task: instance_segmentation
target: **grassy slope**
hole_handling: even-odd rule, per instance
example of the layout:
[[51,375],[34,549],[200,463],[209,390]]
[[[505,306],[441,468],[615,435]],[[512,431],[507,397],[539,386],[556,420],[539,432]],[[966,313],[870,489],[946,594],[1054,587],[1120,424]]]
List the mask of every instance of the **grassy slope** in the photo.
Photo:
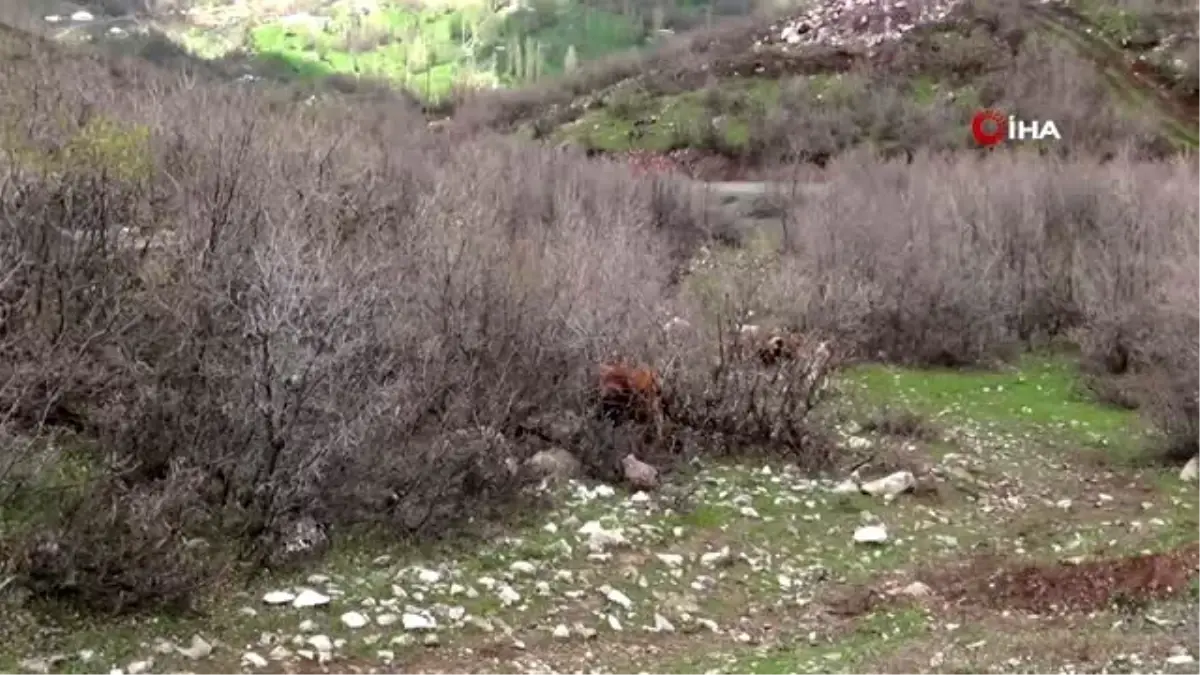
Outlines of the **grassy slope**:
[[[930,468],[944,476],[932,493],[905,495],[888,504],[859,494],[840,494],[780,466],[711,464],[644,500],[577,487],[559,493],[559,508],[482,547],[416,552],[376,542],[343,545],[317,569],[329,579],[300,576],[265,580],[215,599],[202,618],[84,622],[62,618],[59,626],[25,615],[9,621],[0,652],[0,669],[14,670],[25,656],[67,655],[57,668],[72,672],[95,671],[153,657],[155,672],[239,670],[244,651],[303,650],[301,620],[315,620],[315,632],[345,641],[324,666],[294,656],[270,666],[269,671],[458,671],[603,670],[610,672],[803,672],[929,669],[932,654],[943,653],[941,669],[956,672],[1002,670],[1099,669],[1122,653],[1158,668],[1174,644],[1197,644],[1195,587],[1165,600],[1140,604],[1134,616],[1116,605],[1091,614],[1064,614],[1047,622],[1018,612],[964,616],[964,609],[929,601],[894,601],[847,612],[842,598],[864,585],[899,584],[984,549],[1022,562],[1164,550],[1197,541],[1197,492],[1163,471],[1133,468],[1126,460],[1139,445],[1143,431],[1129,413],[1096,405],[1078,394],[1071,365],[1060,357],[1029,357],[1008,372],[929,372],[877,366],[856,367],[840,380],[836,405],[846,454],[875,453],[866,475],[905,466],[928,478]],[[433,609],[441,626],[435,648],[394,625],[348,629],[338,617],[354,609],[372,617],[404,611],[407,605]],[[904,439],[861,430],[883,405],[921,415],[938,438]],[[258,599],[267,590],[297,586],[340,590],[327,611],[265,608]],[[578,529],[590,519],[621,528],[633,543],[606,556],[590,556]],[[868,511],[888,525],[893,542],[872,551],[853,545],[849,539]],[[160,646],[165,639],[185,646],[195,633],[216,644],[214,655],[197,663]],[[614,605],[597,590],[605,584],[621,590],[633,601],[630,611]],[[507,607],[488,586],[507,582],[522,599]],[[415,567],[440,570],[441,581],[419,581]],[[648,632],[658,613],[675,627],[671,632]],[[727,549],[731,558],[708,565],[698,556]],[[532,574],[511,571],[516,560],[534,564]],[[569,639],[551,637],[559,623],[572,629]],[[678,566],[658,558],[657,553],[683,556]],[[83,664],[76,654],[95,649],[93,660]],[[716,622],[707,627],[684,614]]]
[[[661,93],[637,84],[613,87],[604,104],[552,132],[554,137],[604,151],[648,150],[657,151],[706,144],[705,136],[712,134],[708,120],[720,118],[723,149],[735,151],[746,148],[746,128],[762,124],[764,110],[779,104],[780,88],[791,87],[802,92],[792,106],[810,110],[837,109],[838,82],[845,82],[843,75],[828,72],[781,79],[733,77],[709,83],[707,88],[719,91],[720,97],[703,92]],[[1027,16],[1035,32],[1065,46],[1090,63],[1103,75],[1124,115],[1149,118],[1167,140],[1182,148],[1196,148],[1200,142],[1194,89],[1183,84],[1193,78],[1172,50],[1151,47],[1130,37],[1144,32],[1146,22],[1154,26],[1156,44],[1170,44],[1170,39],[1194,33],[1195,11],[1182,8],[1139,16],[1104,2],[1079,0],[1079,10],[1072,4],[1061,8],[1031,7]],[[916,109],[927,108],[940,98],[948,99],[961,128],[980,107],[979,93],[988,84],[938,72],[938,58],[930,56],[928,72],[908,73],[892,81]],[[940,54],[980,51],[975,35],[964,34],[952,23],[935,30],[918,49],[938,48]],[[877,141],[869,127],[863,129],[866,140]],[[1194,38],[1184,38],[1181,43],[1195,48]],[[1147,63],[1158,69],[1151,74]]]
[[575,2],[536,3],[517,13],[497,12],[478,2],[410,4],[385,0],[364,14],[352,3],[327,1],[300,13],[302,3],[296,3],[296,14],[290,17],[254,8],[239,10],[237,15],[214,8],[203,19],[176,27],[181,41],[194,52],[213,59],[240,50],[280,72],[304,79],[319,78],[337,74],[369,76],[408,88],[427,98],[441,98],[457,85],[490,86],[511,85],[562,72],[567,64],[567,51],[574,48],[576,61],[583,61],[644,44],[647,35],[640,16],[598,9]]

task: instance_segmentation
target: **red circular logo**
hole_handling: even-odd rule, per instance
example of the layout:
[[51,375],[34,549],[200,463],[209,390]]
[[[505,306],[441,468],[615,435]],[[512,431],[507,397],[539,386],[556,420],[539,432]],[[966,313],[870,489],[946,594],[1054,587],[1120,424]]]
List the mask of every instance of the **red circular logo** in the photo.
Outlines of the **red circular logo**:
[[995,110],[984,110],[975,114],[972,119],[971,126],[972,135],[978,144],[985,147],[996,145],[1008,137],[1007,117]]

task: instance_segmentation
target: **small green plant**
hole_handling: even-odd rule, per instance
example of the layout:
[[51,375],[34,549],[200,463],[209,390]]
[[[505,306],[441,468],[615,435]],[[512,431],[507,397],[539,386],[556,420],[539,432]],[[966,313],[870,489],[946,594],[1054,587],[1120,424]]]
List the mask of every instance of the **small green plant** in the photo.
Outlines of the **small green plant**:
[[153,156],[150,144],[151,136],[149,128],[142,125],[123,124],[107,117],[93,117],[57,147],[52,149],[38,148],[14,129],[6,129],[0,139],[0,146],[20,165],[30,170],[53,174],[75,171],[103,172],[109,178],[121,181],[134,182],[149,178],[153,170]]
[[153,171],[153,159],[150,144],[150,129],[142,125],[126,125],[105,117],[97,117],[90,120],[65,146],[61,154],[63,165],[106,173],[116,179],[133,182],[148,179]]

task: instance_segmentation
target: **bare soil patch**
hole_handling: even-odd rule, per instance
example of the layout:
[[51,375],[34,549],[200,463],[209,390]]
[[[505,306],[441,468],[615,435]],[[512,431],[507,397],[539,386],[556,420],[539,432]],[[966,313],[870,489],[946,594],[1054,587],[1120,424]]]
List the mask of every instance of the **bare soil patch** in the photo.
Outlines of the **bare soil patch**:
[[1181,593],[1198,576],[1197,566],[1200,561],[1200,546],[1190,544],[1169,552],[1071,563],[1012,565],[995,556],[978,556],[959,568],[942,567],[944,574],[928,574],[922,580],[949,602],[999,610],[1021,610],[1034,612],[1093,611],[1107,607],[1116,600],[1139,602],[1165,598]]

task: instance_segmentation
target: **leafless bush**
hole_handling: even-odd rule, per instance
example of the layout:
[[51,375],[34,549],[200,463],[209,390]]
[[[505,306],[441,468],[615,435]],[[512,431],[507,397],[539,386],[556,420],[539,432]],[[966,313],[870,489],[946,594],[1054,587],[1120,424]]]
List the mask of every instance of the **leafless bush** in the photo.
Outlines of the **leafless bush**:
[[790,216],[792,252],[782,258],[775,278],[764,283],[765,304],[780,309],[785,321],[846,336],[864,354],[908,362],[954,364],[983,362],[1012,346],[1042,344],[1083,323],[1101,308],[1136,307],[1165,282],[1161,262],[1196,248],[1188,233],[1196,214],[1193,164],[1135,164],[1125,160],[1102,164],[1093,160],[1063,161],[1010,155],[988,159],[920,157],[910,166],[859,155],[839,161],[830,169],[831,185],[825,195],[794,209]]
[[[35,51],[32,65],[5,73],[23,97],[6,107],[0,174],[2,321],[4,423],[28,433],[74,420],[106,450],[80,459],[90,476],[73,489],[78,509],[54,510],[10,547],[22,580],[32,589],[114,608],[181,598],[213,568],[194,569],[180,541],[210,535],[230,543],[230,553],[267,562],[299,522],[375,524],[404,535],[437,535],[469,514],[480,516],[519,497],[514,470],[529,450],[505,437],[533,412],[584,407],[592,386],[591,369],[604,353],[653,353],[653,319],[670,275],[661,262],[686,224],[683,212],[663,202],[663,186],[637,181],[618,168],[485,136],[456,141],[424,133],[422,120],[408,107],[366,102],[349,109],[329,101],[286,107],[244,90],[126,70],[139,85],[126,96],[103,62],[62,62]],[[79,564],[95,571],[71,577]]]
[[1139,389],[1138,397],[1147,415],[1163,434],[1163,442],[1157,449],[1162,460],[1182,464],[1200,452],[1200,347],[1196,346],[1195,336],[1200,327],[1200,302],[1196,294],[1200,289],[1200,275],[1196,266],[1198,249],[1193,246],[1173,262],[1169,262],[1171,268],[1150,308],[1143,316],[1153,322],[1146,325],[1142,350],[1148,357],[1145,363],[1136,364],[1135,374],[1143,377],[1152,385]]
[[665,373],[670,415],[673,422],[698,434],[696,450],[707,454],[726,455],[758,452],[784,458],[810,470],[828,469],[831,446],[812,422],[812,414],[822,400],[829,377],[837,368],[841,356],[835,343],[813,340],[788,358],[769,365],[760,362],[756,349],[744,337],[720,338],[729,331],[718,331],[716,340],[697,332],[675,352],[674,366]]

